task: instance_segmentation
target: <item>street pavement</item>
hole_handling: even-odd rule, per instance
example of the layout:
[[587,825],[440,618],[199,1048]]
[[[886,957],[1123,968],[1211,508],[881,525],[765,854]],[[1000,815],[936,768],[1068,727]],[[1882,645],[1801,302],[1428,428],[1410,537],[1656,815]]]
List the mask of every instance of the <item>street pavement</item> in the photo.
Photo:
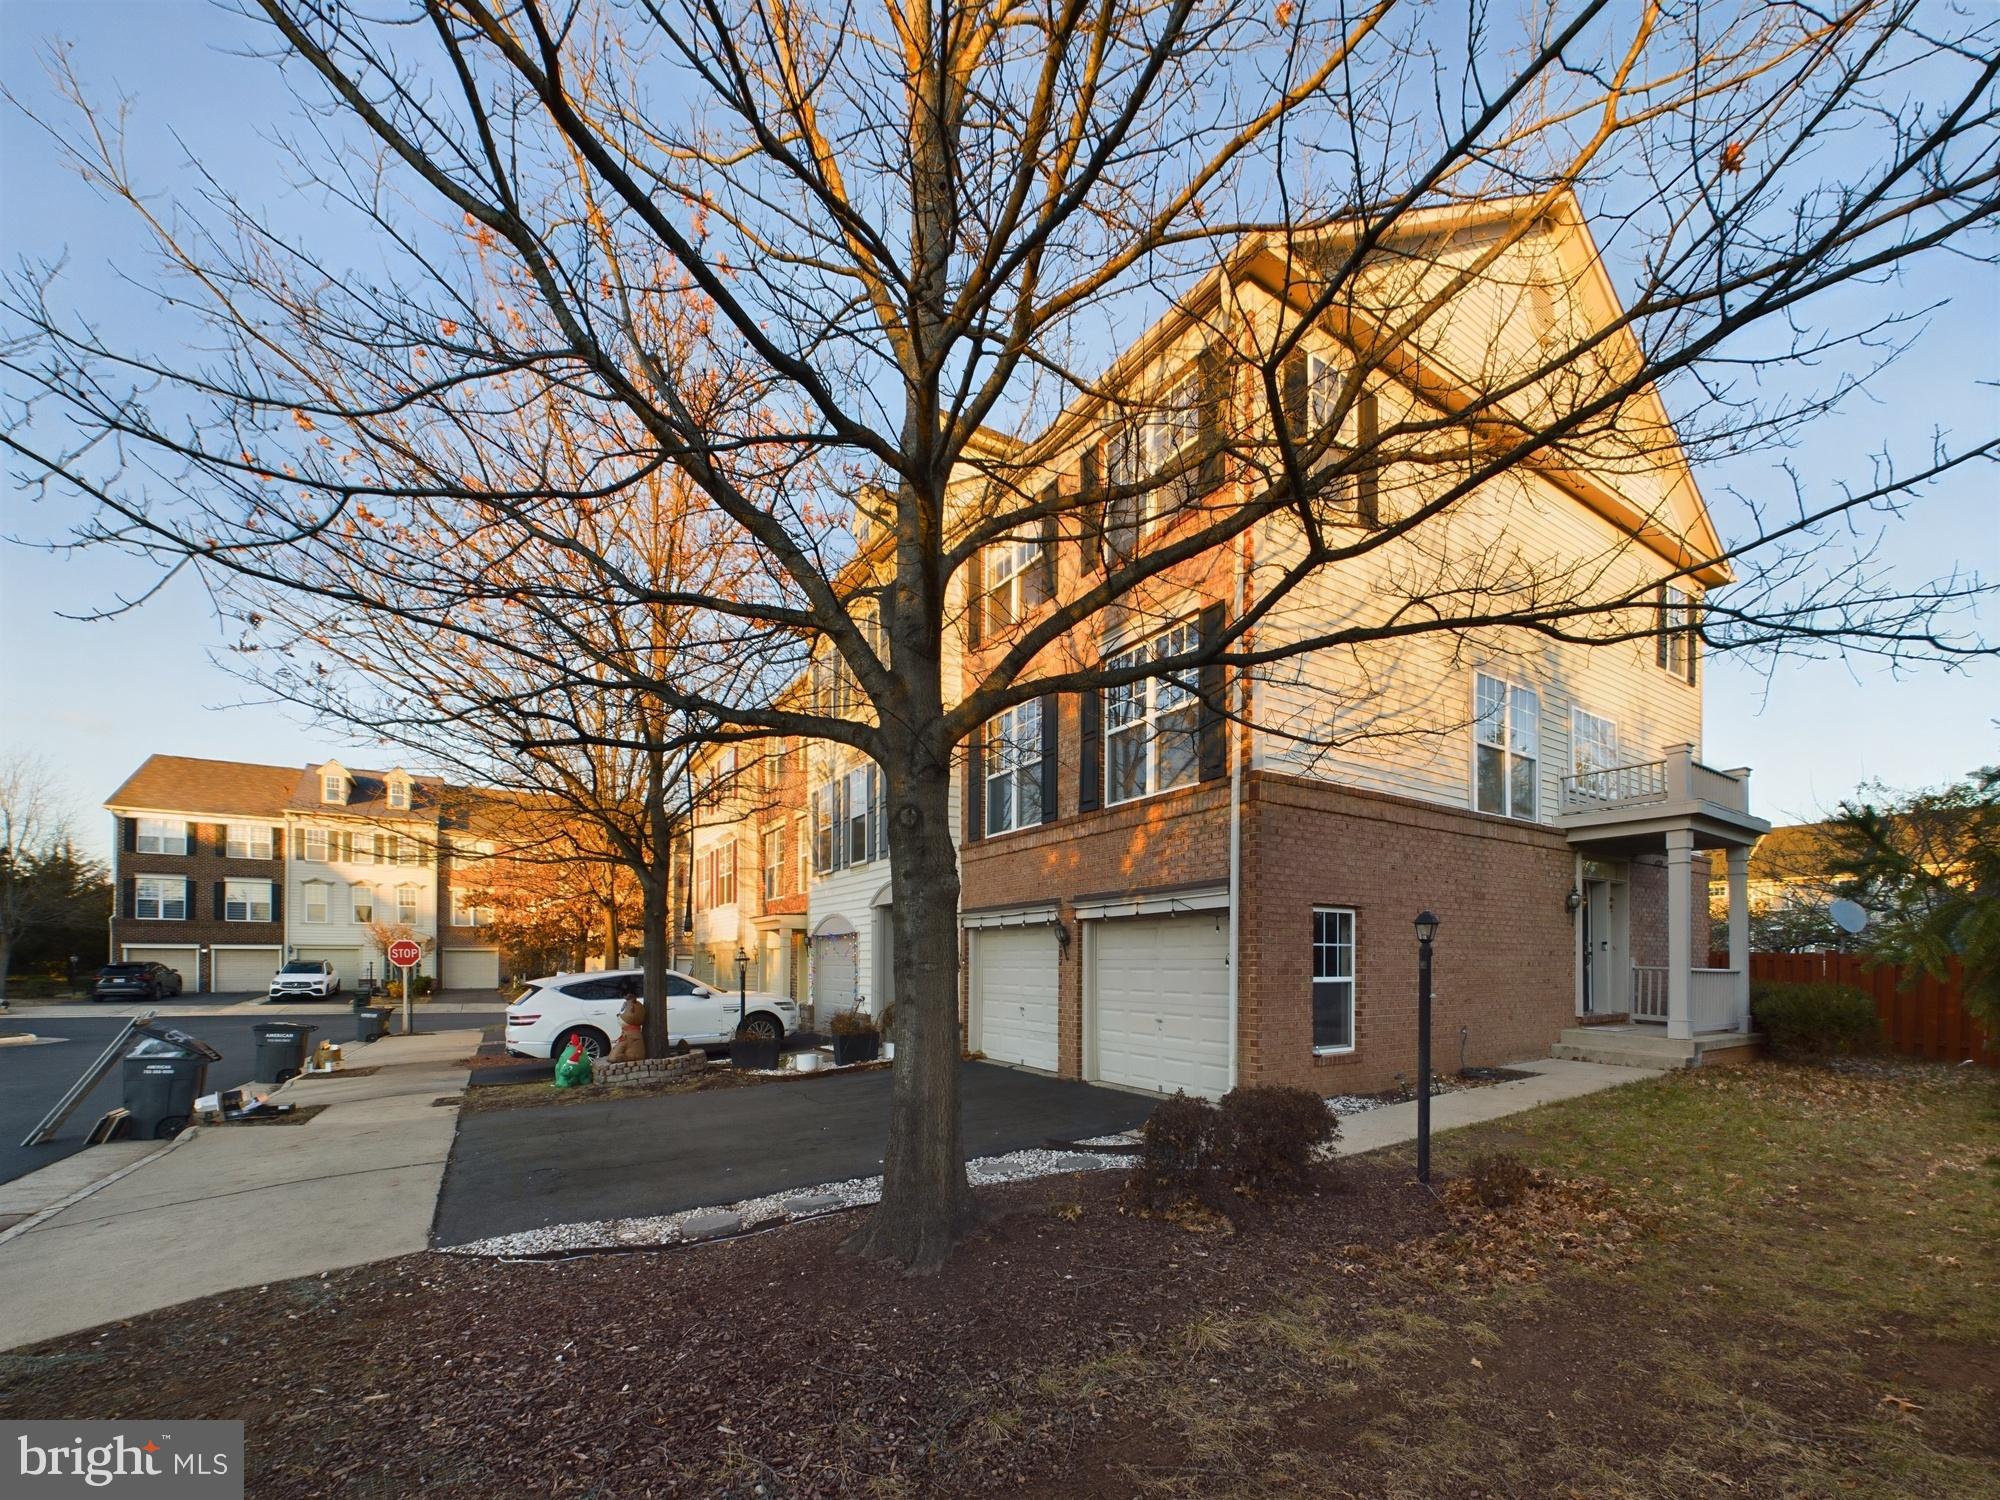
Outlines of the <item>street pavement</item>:
[[[665,1214],[878,1174],[887,1135],[891,1073],[885,1069],[742,1088],[577,1104],[473,1112],[462,1116],[438,1208],[435,1241],[445,1246],[556,1224]],[[984,1063],[963,1064],[963,1126],[966,1154],[975,1158],[1042,1146],[1049,1139],[1078,1140],[1130,1129],[1147,1119],[1157,1099]]]
[[[145,1007],[71,1005],[18,1010],[0,1019],[0,1036],[28,1033],[62,1039],[47,1045],[0,1046],[0,1184],[81,1151],[89,1129],[102,1115],[122,1102],[122,1065],[116,1065],[71,1115],[54,1141],[28,1148],[19,1143],[102,1051],[124,1024],[125,1016]],[[174,1000],[162,1005],[159,1021],[206,1041],[224,1054],[222,1060],[209,1068],[208,1087],[219,1090],[269,1080],[256,1078],[254,1024],[266,1021],[295,1021],[319,1027],[313,1038],[347,1042],[354,1034],[353,1014],[344,1002],[286,1008],[256,1004],[203,1014]],[[482,1028],[503,1022],[504,1010],[435,1012],[419,1007],[418,1027]]]

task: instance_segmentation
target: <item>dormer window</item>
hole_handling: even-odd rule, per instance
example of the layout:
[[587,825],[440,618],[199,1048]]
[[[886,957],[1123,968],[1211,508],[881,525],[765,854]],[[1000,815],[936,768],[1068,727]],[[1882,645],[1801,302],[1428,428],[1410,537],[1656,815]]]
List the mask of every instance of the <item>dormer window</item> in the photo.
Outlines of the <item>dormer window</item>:
[[346,782],[344,775],[336,771],[323,773],[322,778],[322,799],[325,804],[340,805],[345,803]]
[[387,784],[388,806],[395,810],[407,810],[410,805],[410,783],[405,779],[399,777],[391,779]]

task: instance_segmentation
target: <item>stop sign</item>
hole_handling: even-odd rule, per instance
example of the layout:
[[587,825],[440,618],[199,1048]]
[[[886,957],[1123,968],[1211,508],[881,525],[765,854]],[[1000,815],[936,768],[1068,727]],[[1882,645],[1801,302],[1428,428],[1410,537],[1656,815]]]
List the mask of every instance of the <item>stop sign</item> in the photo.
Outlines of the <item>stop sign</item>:
[[421,949],[418,943],[406,939],[393,942],[388,949],[388,957],[391,964],[401,968],[415,967],[421,959]]

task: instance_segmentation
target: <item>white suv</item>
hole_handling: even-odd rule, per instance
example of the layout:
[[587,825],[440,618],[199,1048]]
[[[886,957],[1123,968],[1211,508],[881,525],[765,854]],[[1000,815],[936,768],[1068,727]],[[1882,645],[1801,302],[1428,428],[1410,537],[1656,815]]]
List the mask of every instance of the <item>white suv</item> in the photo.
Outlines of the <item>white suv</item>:
[[283,999],[327,999],[337,994],[340,988],[340,980],[329,962],[295,960],[284,964],[271,979],[267,996],[267,1003]]
[[[592,1058],[605,1057],[620,1029],[619,1015],[626,998],[643,996],[643,970],[623,969],[580,974],[568,973],[532,980],[507,1011],[506,1046],[511,1054],[539,1059],[560,1056],[574,1034]],[[666,971],[669,1039],[705,1047],[725,1045],[739,1030],[738,992],[714,989],[680,972]],[[787,997],[752,991],[743,997],[742,1029],[747,1035],[780,1040],[798,1028],[798,1006]]]

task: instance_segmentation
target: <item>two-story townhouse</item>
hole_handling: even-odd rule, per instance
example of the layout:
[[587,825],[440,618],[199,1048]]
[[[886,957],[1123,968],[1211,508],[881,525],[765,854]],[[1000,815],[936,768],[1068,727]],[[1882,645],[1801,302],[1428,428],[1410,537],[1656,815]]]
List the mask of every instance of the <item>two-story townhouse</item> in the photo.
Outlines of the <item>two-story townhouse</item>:
[[[1256,621],[1251,649],[1305,645],[1431,592],[1514,589],[1588,568],[1608,598],[1652,597],[1631,638],[1593,645],[1479,630],[1309,651],[1275,666],[1033,699],[986,725],[966,750],[962,894],[964,1016],[970,1045],[997,1059],[1129,1087],[1217,1094],[1238,1083],[1297,1083],[1329,1093],[1382,1088],[1413,1067],[1415,914],[1439,914],[1434,1061],[1490,1063],[1541,1053],[1577,1018],[1653,1021],[1678,1041],[1740,1033],[1747,1025],[1746,922],[1733,922],[1731,968],[1707,971],[1700,850],[1727,853],[1733,912],[1740,914],[1746,853],[1766,826],[1748,814],[1747,773],[1702,765],[1696,588],[1726,581],[1720,566],[1698,568],[1688,588],[1645,593],[1645,582],[1720,551],[1697,490],[1656,406],[1642,441],[1606,447],[1601,464],[1524,466],[1471,492],[1445,528],[1412,532],[1325,569]],[[1574,205],[1560,205],[1501,263],[1402,353],[1362,308],[1313,329],[1283,371],[1285,421],[1308,427],[1364,346],[1373,368],[1348,420],[1388,433],[1404,418],[1466,407],[1547,318],[1615,319],[1610,289]],[[1254,421],[1246,380],[1210,342],[1219,324],[1273,325],[1307,294],[1287,248],[1252,240],[1117,362],[1102,388],[1165,391],[1134,424],[1098,397],[1075,404],[1034,447],[1048,481],[1075,495],[1175,459],[1206,423]],[[1078,630],[1047,659],[1123,663],[1188,649],[1303,556],[1303,523],[1274,517],[1228,548],[1189,558]],[[1110,559],[1168,541],[1185,519],[1168,508],[1106,516],[1100,535],[999,543],[981,557],[967,626],[973,666],[1050,600],[1089,586]],[[1316,523],[1362,532],[1385,526],[1451,481],[1449,456],[1426,453],[1370,470]],[[1472,263],[1510,216],[1547,208],[1506,202],[1421,221],[1420,277]],[[1202,510],[1227,509],[1252,479],[1247,467],[1219,461],[1189,480]]]
[[264,990],[282,958],[284,943],[284,811],[299,774],[296,768],[153,754],[104,803],[114,820],[112,854],[116,899],[108,939],[112,961],[158,961],[181,972],[186,992],[258,992]]
[[440,897],[437,850],[445,791],[443,782],[402,771],[357,771],[333,759],[294,775],[284,811],[287,832],[286,937],[289,958],[328,961],[348,989],[366,978],[386,978],[385,942],[391,934],[412,936],[426,950],[418,972],[437,979]]
[[497,990],[509,976],[506,952],[494,936],[493,875],[496,861],[506,857],[521,819],[509,804],[488,794],[453,788],[446,791],[435,836],[440,913],[437,970],[440,990]]

